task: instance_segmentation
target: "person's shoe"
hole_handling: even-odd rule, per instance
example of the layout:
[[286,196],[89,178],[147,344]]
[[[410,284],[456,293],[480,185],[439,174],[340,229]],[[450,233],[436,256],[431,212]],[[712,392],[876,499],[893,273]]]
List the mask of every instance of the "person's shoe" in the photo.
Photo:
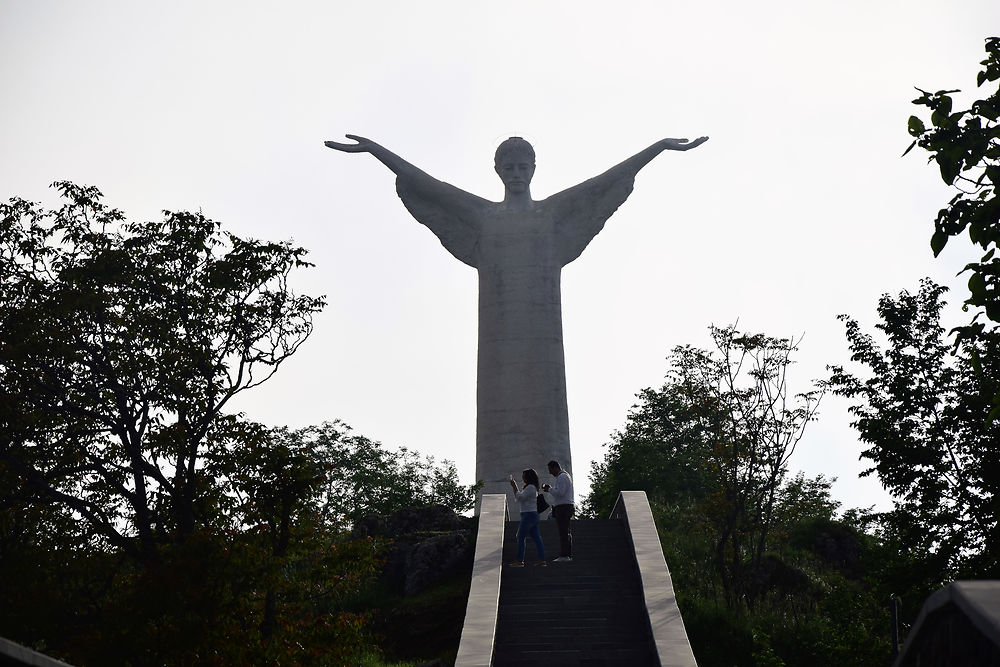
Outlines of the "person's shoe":
[[562,556],[557,558],[552,562],[571,562],[573,558],[566,556]]
[[508,565],[511,567],[524,567],[524,563],[519,561],[515,561],[517,562],[512,562]]
[[547,566],[547,562],[545,560],[541,560],[539,561],[534,563],[535,566],[539,566],[543,567]]

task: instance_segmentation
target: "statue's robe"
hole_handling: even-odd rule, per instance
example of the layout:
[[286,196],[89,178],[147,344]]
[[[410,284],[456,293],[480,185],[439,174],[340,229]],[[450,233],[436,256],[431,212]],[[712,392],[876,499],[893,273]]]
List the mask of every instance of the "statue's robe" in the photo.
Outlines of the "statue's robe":
[[520,482],[520,471],[530,467],[542,472],[550,459],[558,460],[564,468],[572,471],[561,315],[560,276],[562,267],[577,258],[632,191],[636,170],[623,165],[541,201],[533,202],[529,211],[509,211],[504,204],[488,201],[421,173],[397,177],[396,191],[413,217],[430,229],[454,257],[479,271],[479,305],[476,478],[485,483],[482,493],[509,493],[508,474]]

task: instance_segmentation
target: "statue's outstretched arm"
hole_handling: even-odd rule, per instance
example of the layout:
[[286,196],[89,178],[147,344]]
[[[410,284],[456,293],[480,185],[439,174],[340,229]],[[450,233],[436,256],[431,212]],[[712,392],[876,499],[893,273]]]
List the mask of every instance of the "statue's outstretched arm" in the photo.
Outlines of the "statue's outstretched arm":
[[347,134],[346,138],[353,139],[356,143],[352,144],[329,141],[325,141],[324,145],[330,148],[350,153],[367,152],[375,157],[398,176],[407,177],[426,175],[424,172],[405,160],[374,141],[360,136]]
[[635,177],[641,169],[664,150],[689,150],[707,141],[708,137],[700,137],[692,141],[670,138],[661,140],[595,177],[552,196],[545,201],[555,219],[561,244],[558,251],[560,262],[564,265],[578,257],[593,238],[600,232],[608,218],[624,203],[632,191]]
[[685,138],[664,138],[607,171],[610,172],[624,172],[634,176],[655,157],[665,150],[686,151],[695,148],[708,140],[708,136],[703,136],[691,141]]
[[[619,183],[626,182],[628,191],[623,193],[626,198],[631,190],[631,182],[642,168],[658,155],[665,150],[684,151],[697,147],[708,140],[708,136],[703,136],[691,141],[685,138],[665,138],[655,143],[611,168],[599,175],[552,196],[552,200],[569,199],[582,192],[602,192]],[[623,199],[615,205],[616,209],[624,200]]]
[[349,153],[368,152],[380,161],[397,176],[397,190],[402,183],[407,191],[414,191],[418,194],[436,200],[443,206],[450,208],[454,214],[464,217],[474,215],[486,200],[434,178],[425,172],[374,141],[360,136],[347,134],[346,137],[355,140],[354,144],[331,141],[323,142],[327,147]]
[[416,220],[428,227],[438,238],[447,250],[461,261],[472,266],[477,266],[477,249],[482,212],[490,202],[436,179],[382,146],[367,138],[348,134],[356,143],[324,142],[327,147],[349,153],[369,152],[396,175],[396,190],[403,203]]

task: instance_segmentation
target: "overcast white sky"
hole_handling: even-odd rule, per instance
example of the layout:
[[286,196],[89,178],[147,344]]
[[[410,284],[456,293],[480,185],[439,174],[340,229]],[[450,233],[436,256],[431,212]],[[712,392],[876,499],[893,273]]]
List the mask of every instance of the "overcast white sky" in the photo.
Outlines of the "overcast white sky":
[[[294,280],[299,291],[329,296],[313,337],[273,380],[239,405],[250,417],[274,425],[301,426],[339,418],[369,437],[455,461],[465,484],[474,474],[477,289],[476,272],[451,257],[428,230],[411,219],[394,194],[392,174],[370,156],[332,152],[321,143],[351,133],[373,138],[440,179],[493,200],[503,198],[491,161],[496,144],[511,134],[527,137],[538,152],[533,194],[537,200],[594,175],[663,137],[712,137],[694,152],[662,154],[640,174],[633,195],[563,277],[563,310],[574,470],[580,492],[610,433],[621,427],[639,389],[661,384],[670,348],[679,344],[709,345],[707,326],[738,321],[743,329],[787,337],[804,335],[792,389],[803,390],[831,364],[849,360],[839,313],[850,313],[870,327],[880,294],[915,288],[923,275],[955,287],[953,303],[964,297],[964,280],[954,276],[971,254],[966,243],[954,243],[935,261],[927,246],[935,213],[951,195],[921,154],[901,159],[915,86],[973,91],[985,37],[1000,32],[1000,1],[796,0],[649,2],[468,2],[73,2],[0,0],[0,199],[16,196],[53,203],[49,182],[64,179],[97,186],[133,219],[159,219],[161,210],[200,210],[238,235],[292,240],[309,249],[316,266]],[[837,476],[833,494],[848,507],[886,503],[876,480],[858,480],[860,449],[843,402],[829,396],[790,464],[810,475]]]

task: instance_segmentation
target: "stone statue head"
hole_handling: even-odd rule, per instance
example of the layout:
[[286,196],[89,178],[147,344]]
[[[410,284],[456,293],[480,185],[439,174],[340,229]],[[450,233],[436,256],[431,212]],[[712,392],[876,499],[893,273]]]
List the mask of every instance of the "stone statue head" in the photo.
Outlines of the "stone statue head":
[[499,145],[495,154],[495,170],[504,183],[506,189],[511,192],[525,192],[528,188],[535,169],[535,153],[530,143],[520,137],[510,137]]
[[535,153],[531,144],[527,141],[520,137],[510,137],[499,145],[495,154],[495,166],[498,170],[504,160],[515,154],[519,157],[526,157],[533,166],[535,162]]

